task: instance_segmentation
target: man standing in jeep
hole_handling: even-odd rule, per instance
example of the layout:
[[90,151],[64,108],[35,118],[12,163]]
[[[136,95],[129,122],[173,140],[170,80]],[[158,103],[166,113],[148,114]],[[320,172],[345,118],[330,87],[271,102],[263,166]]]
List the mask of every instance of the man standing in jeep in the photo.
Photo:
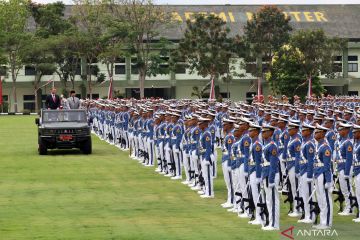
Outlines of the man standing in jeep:
[[60,98],[57,94],[56,96],[56,89],[54,86],[51,90],[51,93],[46,97],[45,106],[46,104],[46,109],[50,110],[51,109],[59,109],[60,107]]

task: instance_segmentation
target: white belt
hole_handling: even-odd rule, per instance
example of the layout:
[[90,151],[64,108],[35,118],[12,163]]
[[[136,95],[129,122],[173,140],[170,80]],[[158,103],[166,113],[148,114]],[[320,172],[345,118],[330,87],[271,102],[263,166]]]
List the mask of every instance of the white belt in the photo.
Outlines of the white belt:
[[359,166],[360,166],[360,162],[356,162],[352,165],[356,167]]
[[324,163],[314,163],[314,167],[323,167],[324,165]]

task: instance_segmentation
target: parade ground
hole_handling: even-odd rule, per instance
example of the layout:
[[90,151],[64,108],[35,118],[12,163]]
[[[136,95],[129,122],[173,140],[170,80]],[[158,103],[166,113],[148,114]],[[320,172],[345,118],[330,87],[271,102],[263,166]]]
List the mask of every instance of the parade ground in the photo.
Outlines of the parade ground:
[[300,230],[311,230],[311,225],[298,224],[296,219],[287,216],[288,204],[283,204],[284,197],[282,195],[280,224],[281,231],[263,232],[260,227],[247,224],[248,219],[240,219],[236,214],[228,212],[219,205],[225,201],[226,190],[220,165],[220,159],[218,159],[218,176],[215,180],[215,199],[201,199],[197,193],[178,181],[172,180],[156,173],[153,167],[145,167],[128,157],[128,152],[123,152],[93,135],[93,155],[84,155],[77,151],[51,151],[47,156],[39,156],[37,150],[37,130],[33,116],[0,116],[0,240],[21,239],[222,239],[288,239],[280,232],[294,226],[294,239],[358,239],[358,224],[351,221],[354,216],[342,217],[337,216],[338,208],[334,205],[334,222],[332,230],[336,230],[337,234],[331,237],[317,236],[305,237],[298,235]]

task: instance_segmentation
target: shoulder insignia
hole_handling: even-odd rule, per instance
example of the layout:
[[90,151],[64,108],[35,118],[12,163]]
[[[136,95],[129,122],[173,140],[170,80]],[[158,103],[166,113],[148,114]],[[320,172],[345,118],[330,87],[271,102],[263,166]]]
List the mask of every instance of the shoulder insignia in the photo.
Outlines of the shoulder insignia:
[[205,140],[208,141],[210,141],[210,137],[207,136]]
[[326,150],[325,152],[325,156],[329,157],[331,154],[329,150]]
[[284,136],[284,139],[287,139],[288,137],[286,133]]
[[179,127],[177,130],[177,133],[181,133],[179,132],[181,131]]
[[332,140],[336,140],[336,136],[334,134],[332,137]]
[[301,150],[301,146],[299,145],[296,149],[296,151],[300,151]]
[[277,155],[277,153],[276,149],[273,149],[272,151],[272,155],[275,156]]
[[244,144],[244,146],[248,147],[250,145],[248,141],[245,141]]
[[314,150],[311,146],[309,149],[309,153],[313,153],[314,151]]
[[196,129],[195,134],[198,134],[200,132],[197,130]]
[[258,144],[255,149],[258,153],[261,149],[261,148]]
[[229,144],[233,143],[232,142],[231,138],[229,138],[227,142]]
[[353,146],[348,146],[348,149],[346,149],[350,152],[353,150],[352,147]]
[[211,130],[211,133],[215,133],[215,131],[213,130]]

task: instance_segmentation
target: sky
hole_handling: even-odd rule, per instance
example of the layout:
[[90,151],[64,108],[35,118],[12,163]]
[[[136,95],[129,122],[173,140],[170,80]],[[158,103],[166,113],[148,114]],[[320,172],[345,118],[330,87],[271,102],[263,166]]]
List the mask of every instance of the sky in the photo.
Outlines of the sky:
[[[240,5],[273,4],[285,4],[283,5],[299,4],[304,5],[309,4],[313,4],[317,5],[322,4],[360,4],[360,0],[315,0],[317,1],[311,0],[267,0],[269,1],[261,0],[154,0],[154,2],[159,4],[180,5],[222,5],[227,4]],[[60,0],[34,0],[35,2],[42,3],[47,3],[56,2]],[[71,4],[73,0],[61,0],[66,4]]]

